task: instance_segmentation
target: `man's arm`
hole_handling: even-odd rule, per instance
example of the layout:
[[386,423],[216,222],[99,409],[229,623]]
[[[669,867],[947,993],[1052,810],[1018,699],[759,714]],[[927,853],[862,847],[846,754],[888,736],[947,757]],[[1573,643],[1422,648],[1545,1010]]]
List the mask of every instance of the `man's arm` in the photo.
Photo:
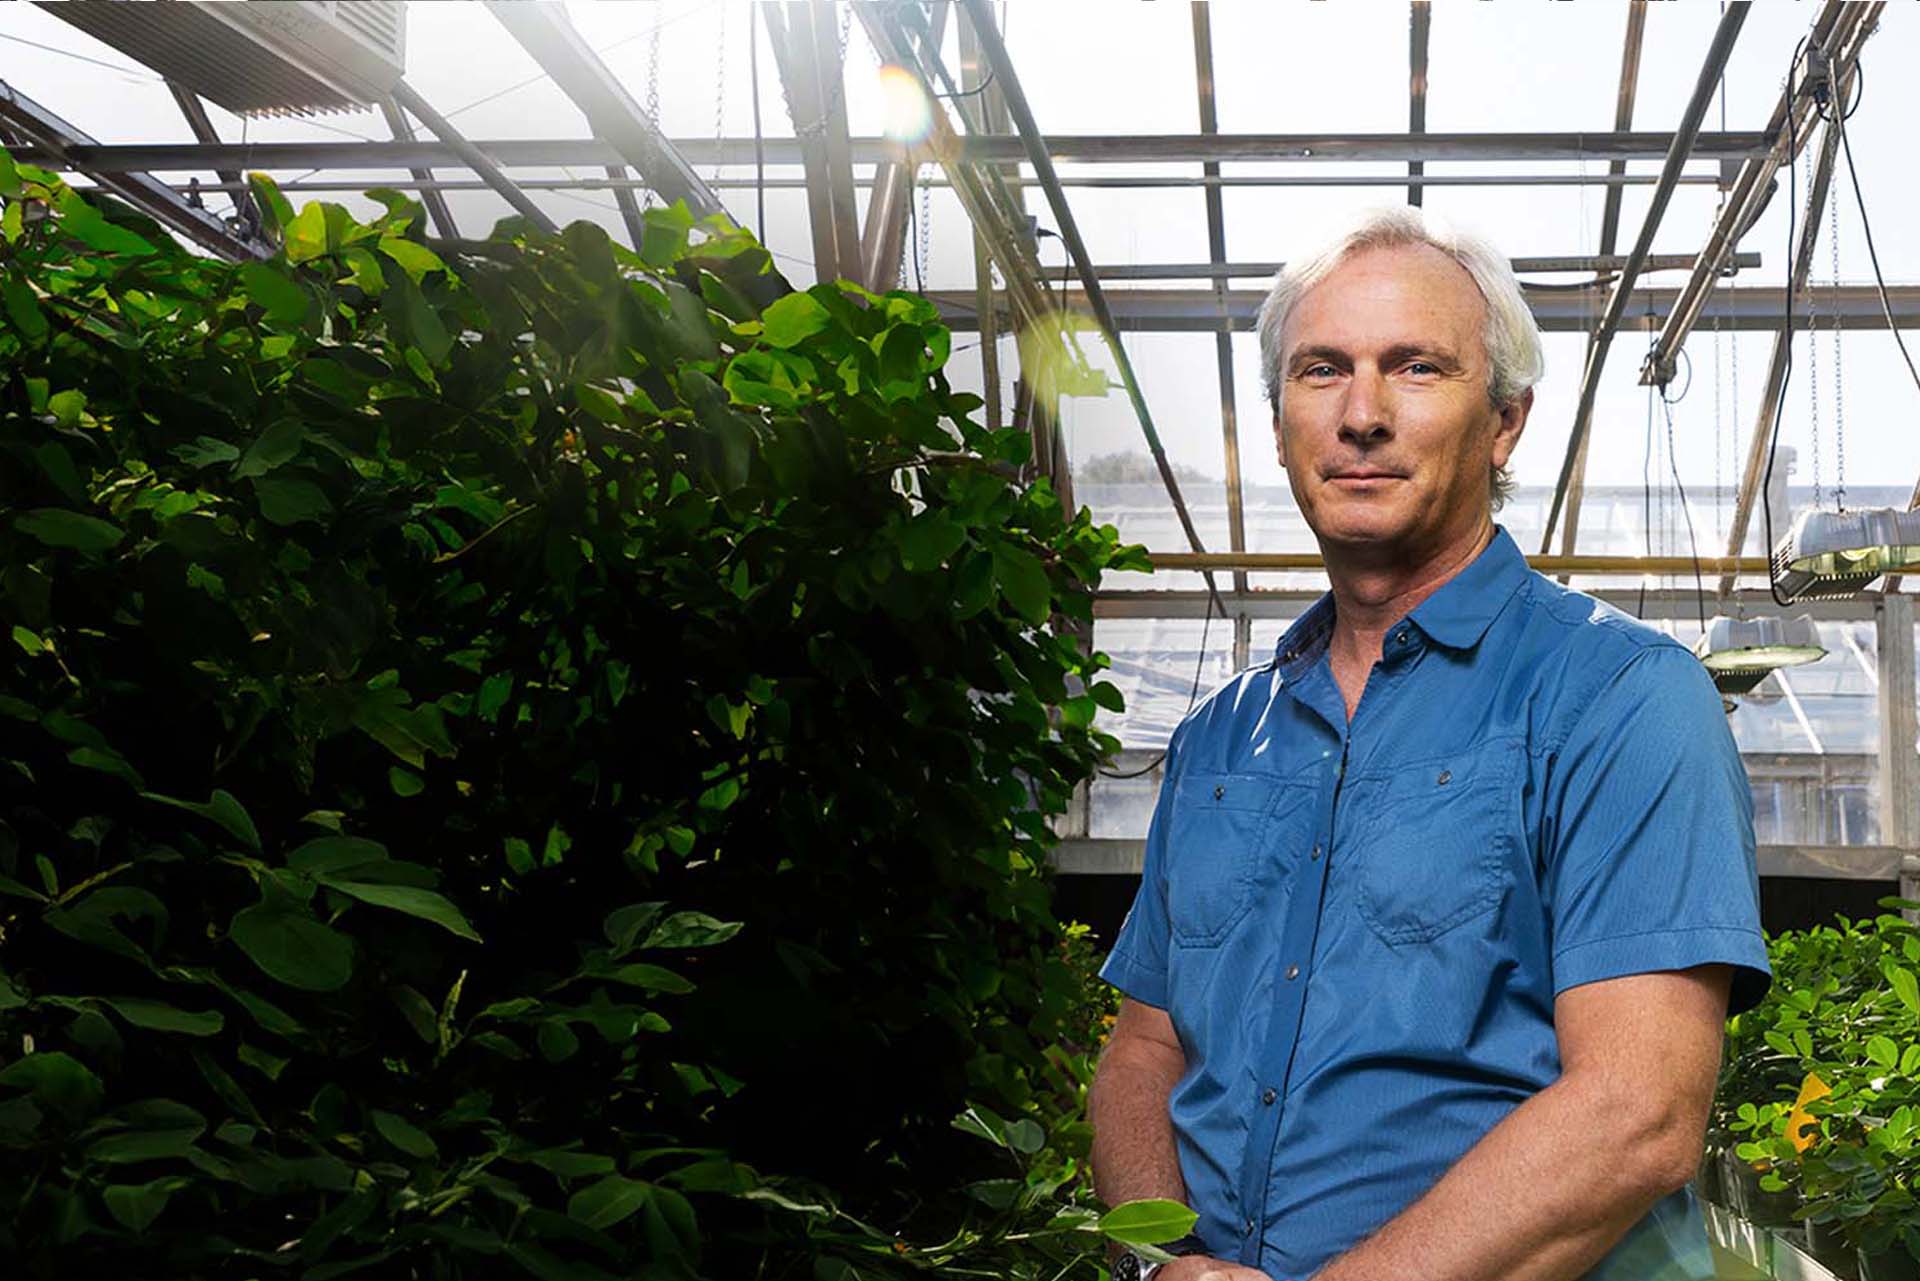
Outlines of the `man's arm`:
[[[1088,1111],[1093,1130],[1091,1157],[1096,1194],[1110,1207],[1136,1199],[1187,1201],[1169,1110],[1170,1093],[1186,1067],[1185,1054],[1168,1014],[1160,1009],[1125,997],[1088,1094]],[[1195,1257],[1178,1259],[1155,1273],[1155,1281],[1269,1281],[1265,1274],[1222,1261]]]
[[1586,1273],[1663,1197],[1687,1183],[1697,1167],[1717,1077],[1732,970],[1723,964],[1634,975],[1569,988],[1555,1002],[1555,1023],[1563,1070],[1561,1078],[1517,1108],[1467,1152],[1429,1192],[1366,1240],[1316,1274],[1317,1281],[1392,1281],[1416,1275],[1426,1281],[1572,1281]]

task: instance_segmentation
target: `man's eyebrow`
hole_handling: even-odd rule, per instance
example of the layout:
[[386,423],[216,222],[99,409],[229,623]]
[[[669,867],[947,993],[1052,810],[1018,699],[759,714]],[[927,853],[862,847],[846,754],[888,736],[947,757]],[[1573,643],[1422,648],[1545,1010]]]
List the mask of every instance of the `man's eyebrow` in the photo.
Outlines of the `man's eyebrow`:
[[[1399,342],[1386,347],[1381,354],[1381,365],[1392,368],[1412,359],[1423,359],[1455,371],[1464,368],[1461,358],[1447,346],[1427,342]],[[1347,351],[1336,346],[1322,344],[1298,347],[1291,353],[1288,363],[1289,370],[1297,370],[1308,364],[1323,360],[1342,365],[1351,363],[1352,357]]]
[[1336,363],[1343,363],[1350,359],[1347,352],[1337,347],[1325,345],[1296,347],[1289,359],[1288,368],[1296,369],[1307,363],[1320,360],[1326,360]]

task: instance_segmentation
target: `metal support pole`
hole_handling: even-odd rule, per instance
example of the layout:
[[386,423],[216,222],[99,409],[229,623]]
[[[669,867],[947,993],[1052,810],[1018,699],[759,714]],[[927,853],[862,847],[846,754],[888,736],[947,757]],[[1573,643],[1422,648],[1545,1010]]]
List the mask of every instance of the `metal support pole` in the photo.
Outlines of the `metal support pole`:
[[[1065,194],[1060,187],[1052,158],[1021,88],[1011,58],[993,26],[986,0],[960,0],[973,23],[1019,132],[1058,226],[1057,230],[1074,263],[1099,326],[1109,346],[1151,452],[1190,546],[1197,552],[1205,551],[1159,438],[1133,366],[1122,343]],[[1209,572],[1206,579],[1210,590],[1218,591]]]
[[[1878,690],[1879,823],[1881,844],[1910,852],[1920,837],[1920,755],[1916,755],[1916,740],[1920,738],[1920,716],[1916,716],[1914,617],[1913,598],[1897,593],[1883,598],[1876,611]],[[1904,898],[1920,898],[1920,861],[1907,852],[1902,862],[1900,894]],[[1915,912],[1907,911],[1908,920],[1916,919]]]
[[[1623,132],[1631,127],[1647,10],[1646,0],[1633,0],[1628,8],[1614,127]],[[1579,519],[1584,492],[1584,478],[1591,436],[1580,443],[1566,491],[1566,513],[1560,551],[1564,554],[1571,554],[1576,547]],[[1616,247],[1623,190],[1620,186],[1610,186],[1605,196],[1599,253],[1604,258],[1612,256]],[[1609,165],[1610,174],[1625,175],[1625,161],[1614,160]],[[1605,287],[1605,269],[1596,267],[1595,288]],[[1590,334],[1586,358],[1591,359],[1595,336]],[[1654,260],[1650,256],[1647,269],[1654,269]]]
[[1713,94],[1747,14],[1748,0],[1734,0],[1722,14],[1679,128],[1675,134],[1635,245],[1613,288],[1589,352],[1573,427],[1540,547],[1544,551],[1552,546],[1552,538],[1570,482],[1575,462],[1589,429],[1600,379],[1608,351],[1674,189],[1674,183],[1693,149]]
[[[421,200],[438,235],[450,239],[457,238],[459,233],[444,194],[435,188],[429,186],[421,188]],[[396,140],[410,142],[414,140],[414,131],[404,111],[390,98],[381,101],[380,106],[390,130]],[[435,176],[431,168],[415,167],[409,172],[417,182],[432,184]]]
[[102,172],[94,169],[78,156],[98,143],[89,135],[0,80],[0,125],[32,141],[39,162],[47,167],[83,173],[106,190],[216,254],[229,259],[255,259],[269,257],[273,248],[251,233],[229,229],[221,219],[203,208],[196,208],[172,188],[141,171]]
[[[589,163],[622,161],[636,169],[667,202],[684,201],[696,218],[726,212],[722,204],[675,146],[662,135],[655,124],[569,21],[559,0],[488,0],[488,9],[580,109],[596,137],[609,143],[618,154]],[[535,164],[566,163],[546,157]],[[446,137],[439,127],[434,132]]]
[[470,168],[517,211],[543,232],[554,235],[558,227],[488,156],[470,142],[443,116],[426,102],[403,80],[394,86],[393,99],[398,106],[418,118]]
[[[1776,334],[1739,491],[1730,520],[1727,555],[1739,555],[1746,542],[1755,499],[1765,474],[1781,392],[1788,373],[1791,329],[1781,324]],[[1797,298],[1806,284],[1830,188],[1838,146],[1838,131],[1827,127],[1815,163],[1815,173],[1802,212],[1798,239],[1790,269],[1787,298]],[[1732,586],[1732,575],[1725,575],[1718,586],[1723,596]],[[1776,325],[1785,317],[1784,298],[1781,310],[1776,313]]]
[[860,278],[863,269],[859,227],[853,184],[842,65],[833,4],[828,0],[789,0],[785,5],[766,5],[763,14],[792,117],[792,124],[806,176],[814,263],[817,279]]
[[[259,214],[240,168],[221,168],[215,172],[226,187],[233,204],[235,217],[244,234],[252,235],[259,225]],[[168,88],[197,140],[203,143],[217,144],[220,139],[199,97],[190,90],[170,80]]]
[[[1429,38],[1431,21],[1431,0],[1412,0],[1410,7],[1410,49],[1409,132],[1416,137],[1425,133]],[[1424,164],[1419,160],[1408,162],[1409,181],[1407,199],[1409,206],[1422,206],[1422,184],[1417,181],[1424,173]]]

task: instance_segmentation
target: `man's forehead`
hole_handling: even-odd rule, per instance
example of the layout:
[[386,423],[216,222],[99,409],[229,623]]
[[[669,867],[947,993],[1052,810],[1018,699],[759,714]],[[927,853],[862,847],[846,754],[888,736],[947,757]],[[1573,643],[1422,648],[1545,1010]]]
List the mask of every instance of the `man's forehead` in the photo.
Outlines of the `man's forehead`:
[[[1380,337],[1387,341],[1450,337],[1463,328],[1477,335],[1485,324],[1486,302],[1471,274],[1451,256],[1428,244],[1365,247],[1346,256],[1322,279],[1303,294],[1288,320],[1286,348],[1336,335]],[[1375,322],[1392,322],[1397,328],[1391,336],[1371,334]],[[1424,332],[1399,332],[1409,326]]]

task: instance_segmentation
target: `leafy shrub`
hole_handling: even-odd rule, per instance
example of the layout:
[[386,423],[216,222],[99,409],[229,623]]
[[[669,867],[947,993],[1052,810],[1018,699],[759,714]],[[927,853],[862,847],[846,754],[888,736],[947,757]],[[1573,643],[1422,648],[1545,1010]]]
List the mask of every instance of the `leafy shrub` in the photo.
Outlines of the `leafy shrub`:
[[[1920,1215],[1912,1189],[1920,1162],[1920,929],[1891,911],[1866,922],[1839,918],[1835,925],[1777,935],[1769,941],[1775,983],[1762,1005],[1731,1020],[1715,1123],[1731,1139],[1736,1157],[1765,1172],[1758,1183],[1764,1191],[1791,1194],[1802,1218],[1837,1229],[1843,1240],[1872,1254],[1902,1246],[1920,1259]],[[1899,899],[1886,899],[1887,909],[1913,906]]]
[[24,1275],[695,1277],[889,1275],[965,1258],[1003,1276],[1054,1275],[1097,1249],[1078,1111],[1087,1065],[1088,965],[1051,915],[1044,863],[1051,815],[1113,742],[1091,723],[1119,697],[1055,617],[1085,620],[1101,572],[1142,560],[1038,483],[1017,482],[1025,435],[981,428],[942,375],[948,334],[924,299],[828,285],[777,299],[765,252],[732,226],[654,209],[637,254],[584,223],[547,238],[510,219],[484,241],[426,242],[418,206],[391,192],[371,223],[258,188],[284,252],[243,266],[189,256],[151,222],[0,157],[0,626],[0,1073],[0,1252]]

